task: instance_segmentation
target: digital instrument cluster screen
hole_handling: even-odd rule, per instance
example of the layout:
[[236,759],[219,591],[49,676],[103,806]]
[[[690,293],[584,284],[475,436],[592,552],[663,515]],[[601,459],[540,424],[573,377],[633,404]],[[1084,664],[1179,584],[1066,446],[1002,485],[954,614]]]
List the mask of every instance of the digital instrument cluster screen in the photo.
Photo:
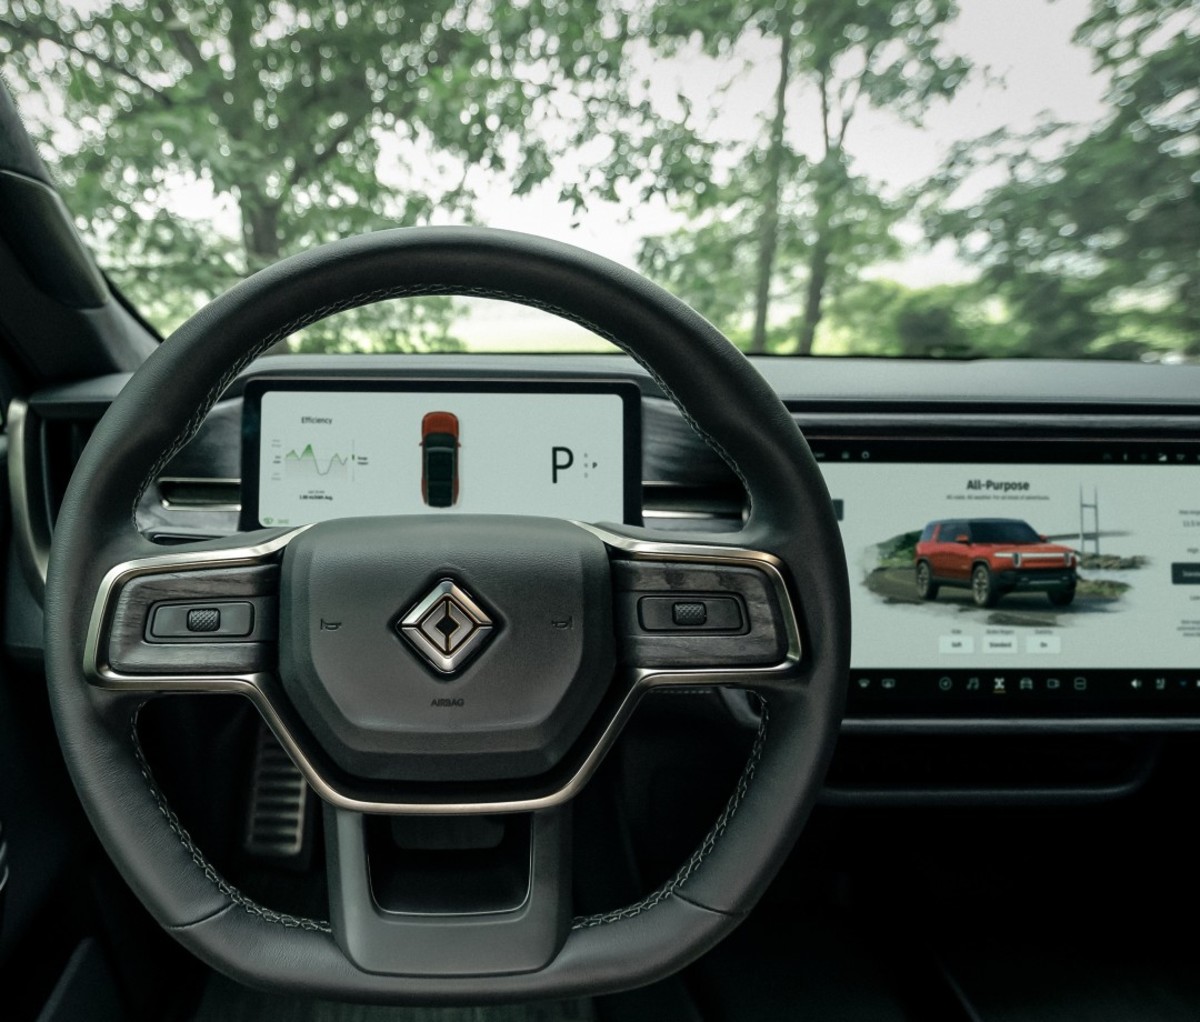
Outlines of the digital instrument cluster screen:
[[1131,690],[1200,686],[1200,457],[1194,444],[1089,451],[1089,463],[1061,461],[888,461],[885,450],[824,451],[822,470],[839,514],[850,570],[854,627],[852,663],[865,685],[887,680],[891,668],[930,671],[944,691],[973,683],[976,688],[1088,687],[1091,670],[1126,669]]
[[326,381],[272,379],[248,382],[245,397],[243,459],[243,526],[298,526],[341,517],[407,514],[494,513],[536,515],[579,520],[641,522],[640,393],[635,384],[619,381],[526,383],[519,381]]

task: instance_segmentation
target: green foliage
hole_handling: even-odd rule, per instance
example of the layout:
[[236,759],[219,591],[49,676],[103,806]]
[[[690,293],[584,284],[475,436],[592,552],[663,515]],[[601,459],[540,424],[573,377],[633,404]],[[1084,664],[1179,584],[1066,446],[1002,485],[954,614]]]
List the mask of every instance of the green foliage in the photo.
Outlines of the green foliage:
[[[217,293],[277,258],[329,240],[387,227],[474,219],[479,195],[500,181],[516,196],[553,184],[578,214],[598,199],[634,211],[649,197],[668,195],[688,225],[641,241],[639,264],[749,351],[890,354],[938,357],[1200,354],[1200,25],[1193,0],[1094,0],[1075,36],[1108,80],[1108,116],[1091,128],[1049,122],[1030,132],[1004,131],[957,146],[936,179],[897,196],[863,173],[854,156],[863,109],[884,109],[916,125],[933,104],[953,97],[971,69],[942,39],[958,11],[955,0],[713,0],[698,4],[645,0],[418,0],[398,6],[355,0],[245,0],[184,4],[177,0],[12,0],[0,5],[0,59],[89,239],[116,281],[154,322],[174,327]],[[352,310],[297,334],[292,347],[303,351],[454,350],[461,305],[450,298],[429,298]],[[776,92],[740,142],[697,131],[687,96],[666,96],[645,56],[712,57],[713,121],[751,54],[769,53]],[[915,290],[877,277],[882,267],[905,252],[896,230],[916,208],[931,238],[951,238],[981,272],[976,282]],[[1002,183],[974,196],[976,175],[1000,170]]]
[[[1110,74],[1109,116],[1085,135],[1068,125],[1051,124],[1027,134],[998,133],[959,147],[946,167],[928,215],[931,231],[955,239],[964,253],[984,267],[984,282],[1008,302],[1024,333],[1022,354],[1065,357],[1097,353],[1128,357],[1159,351],[1200,352],[1200,23],[1192,0],[1094,0],[1091,13],[1076,33],[1077,41],[1092,48],[1098,67]],[[947,200],[979,166],[1004,166],[1007,179],[974,203],[954,205]]]
[[451,331],[458,314],[456,303],[449,297],[439,296],[413,300],[393,300],[335,314],[295,333],[290,340],[290,350],[299,353],[380,353],[397,350],[422,351],[462,351],[465,345]]
[[[0,17],[0,51],[10,81],[74,127],[66,132],[43,125],[39,136],[108,270],[134,301],[173,326],[229,284],[286,254],[358,232],[471,216],[473,172],[505,172],[519,195],[543,184],[563,152],[572,152],[610,120],[651,113],[627,98],[623,53],[630,32],[622,4],[610,2],[416,0],[399,5],[347,0],[251,0],[183,5],[172,0],[118,0],[88,8],[58,0],[15,0]],[[447,345],[447,303],[440,300],[416,312],[365,310],[343,316],[342,330],[390,347]],[[220,208],[234,228],[215,226],[177,196],[182,190],[206,209]],[[308,332],[301,346],[360,346],[345,336]],[[677,145],[686,146],[686,130],[672,126]]]
[[897,535],[876,545],[878,556],[877,568],[912,568],[914,564],[916,545],[921,535],[921,530],[914,531]]
[[[885,108],[916,124],[933,101],[952,96],[969,71],[964,60],[944,52],[941,31],[958,13],[954,0],[865,0],[856,4],[832,0],[784,3],[762,0],[725,0],[717,4],[662,4],[655,7],[652,37],[668,53],[693,45],[714,56],[730,56],[743,41],[766,39],[777,44],[777,88],[772,111],[763,116],[759,137],[737,153],[726,176],[703,191],[682,193],[681,208],[692,217],[692,226],[671,236],[646,239],[640,261],[649,272],[678,290],[733,336],[750,335],[745,346],[754,353],[776,348],[811,352],[828,298],[849,285],[865,267],[899,254],[892,231],[903,209],[884,195],[878,184],[855,172],[849,137],[854,118],[863,107]],[[793,140],[804,135],[818,139],[816,153],[800,153]],[[796,113],[807,101],[816,112],[816,122],[800,126]],[[791,321],[792,341],[776,342],[783,319]],[[753,319],[746,327],[752,297]]]
[[640,249],[639,262],[644,271],[691,305],[730,337],[748,336],[749,296],[753,294],[756,269],[753,207],[747,201],[695,227],[645,239]]
[[822,351],[829,353],[940,358],[969,358],[1019,356],[1024,333],[1008,307],[975,282],[913,289],[885,279],[860,279],[847,287],[832,300],[818,338]]

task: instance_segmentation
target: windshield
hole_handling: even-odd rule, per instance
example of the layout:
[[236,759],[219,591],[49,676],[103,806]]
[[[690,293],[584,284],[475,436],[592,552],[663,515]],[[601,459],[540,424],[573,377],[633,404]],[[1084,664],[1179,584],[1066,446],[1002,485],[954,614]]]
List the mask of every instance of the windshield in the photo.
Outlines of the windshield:
[[[1184,359],[1200,353],[1200,20],[1193,0],[793,0],[598,0],[594,2],[441,0],[399,5],[326,0],[193,5],[135,0],[15,0],[0,11],[0,56],[7,80],[86,237],[112,279],[164,335],[236,280],[292,252],[355,233],[405,225],[468,223],[530,231],[568,241],[637,268],[684,298],[751,354]],[[289,341],[294,351],[593,350],[605,343],[520,309],[441,298],[390,303],[344,314]]]
[[970,523],[971,542],[985,544],[1035,544],[1041,542],[1040,536],[1024,521],[977,521]]

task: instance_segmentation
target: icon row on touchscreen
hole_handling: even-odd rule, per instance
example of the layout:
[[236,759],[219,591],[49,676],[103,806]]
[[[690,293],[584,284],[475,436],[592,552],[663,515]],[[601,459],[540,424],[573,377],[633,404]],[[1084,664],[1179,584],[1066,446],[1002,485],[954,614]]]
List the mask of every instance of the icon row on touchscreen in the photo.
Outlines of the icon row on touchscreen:
[[1120,678],[1111,676],[1095,677],[1080,673],[1049,676],[1043,673],[994,672],[968,674],[952,673],[920,677],[888,675],[856,675],[851,688],[863,694],[916,695],[929,694],[979,696],[988,694],[998,696],[1033,694],[1056,696],[1074,696],[1092,693],[1105,696],[1200,695],[1200,678],[1151,673]]

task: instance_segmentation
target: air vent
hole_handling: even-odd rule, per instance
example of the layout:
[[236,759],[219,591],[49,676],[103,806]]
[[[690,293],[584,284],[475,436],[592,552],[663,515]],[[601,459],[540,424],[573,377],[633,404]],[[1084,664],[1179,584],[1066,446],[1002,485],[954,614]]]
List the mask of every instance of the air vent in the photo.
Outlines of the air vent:
[[158,479],[157,484],[160,500],[166,510],[180,511],[241,511],[241,481],[236,478],[217,478],[171,477],[165,476]]
[[15,399],[9,405],[6,424],[8,439],[8,475],[13,511],[13,523],[19,562],[32,594],[40,603],[48,562],[51,534],[69,481],[82,452],[94,429],[96,420],[89,418],[65,418],[41,419],[23,400]]
[[668,528],[677,527],[735,529],[741,525],[746,504],[745,494],[738,488],[714,486],[696,486],[657,481],[643,483],[643,514],[647,525]]
[[210,540],[224,538],[220,533],[190,532],[185,533],[156,530],[151,529],[144,534],[153,542],[165,546],[174,546],[206,540]]
[[46,501],[51,524],[56,521],[67,486],[83,451],[95,428],[95,420],[43,420],[41,424],[41,463],[43,467]]

